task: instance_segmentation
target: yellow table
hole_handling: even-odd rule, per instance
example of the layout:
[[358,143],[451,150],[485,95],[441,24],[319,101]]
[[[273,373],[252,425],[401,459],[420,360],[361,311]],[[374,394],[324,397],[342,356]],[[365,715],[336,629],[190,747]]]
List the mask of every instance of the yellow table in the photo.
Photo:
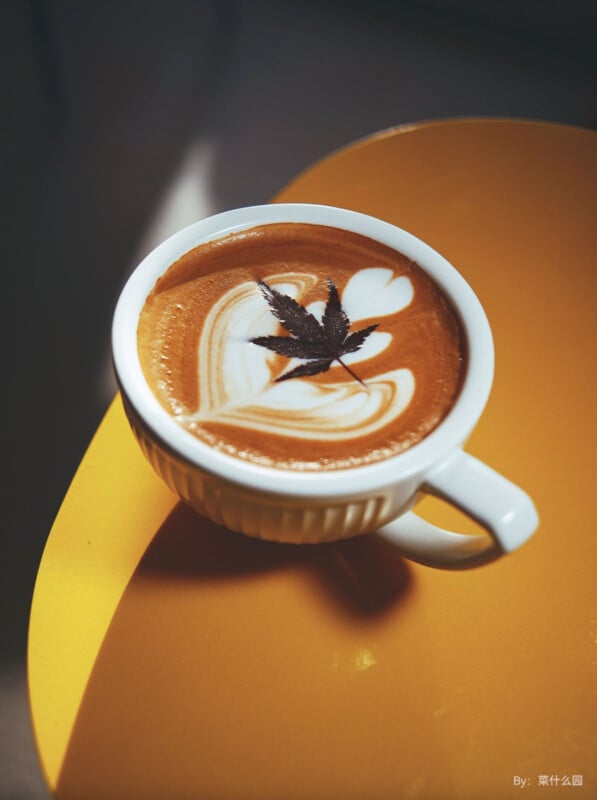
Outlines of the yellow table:
[[[513,121],[465,120],[399,128],[370,138],[331,156],[299,177],[275,199],[282,201],[311,201],[349,207],[388,219],[428,241],[461,270],[482,299],[495,333],[497,364],[493,395],[468,449],[519,483],[535,498],[543,524],[524,549],[490,566],[463,573],[441,572],[405,562],[376,534],[334,545],[298,548],[253,541],[218,528],[184,508],[155,477],[129,432],[118,398],[112,404],[77,473],[52,530],[41,563],[32,605],[29,642],[29,680],[33,723],[43,769],[53,793],[62,800],[132,798],[384,799],[395,798],[501,800],[512,797],[597,797],[596,676],[597,657],[596,526],[594,517],[596,356],[597,136],[583,129]],[[426,499],[420,508],[431,520],[449,527],[460,522],[453,511]]]

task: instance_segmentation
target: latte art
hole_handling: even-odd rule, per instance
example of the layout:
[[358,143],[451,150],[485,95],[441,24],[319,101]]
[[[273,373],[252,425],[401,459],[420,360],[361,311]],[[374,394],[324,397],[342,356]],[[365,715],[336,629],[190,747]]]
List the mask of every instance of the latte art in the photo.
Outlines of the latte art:
[[[447,299],[419,267],[391,249],[356,234],[315,225],[279,224],[252,229],[196,248],[171,267],[158,282],[141,315],[138,337],[140,356],[145,375],[160,402],[192,435],[235,457],[282,468],[334,469],[368,463],[394,455],[419,441],[439,423],[454,402],[460,386],[464,361],[461,330]],[[296,315],[304,330],[275,310],[276,301]],[[340,349],[332,349],[334,336]]]
[[[375,377],[365,385],[347,377],[342,369],[335,369],[334,382],[319,385],[313,381],[297,378],[291,383],[276,384],[277,358],[263,348],[250,342],[256,331],[275,333],[279,325],[265,304],[254,282],[242,284],[226,293],[214,306],[205,321],[199,344],[197,368],[200,402],[196,413],[175,415],[178,421],[192,431],[199,424],[211,421],[296,438],[328,442],[363,436],[380,430],[403,412],[414,393],[414,376],[409,369],[399,369]],[[385,284],[391,286],[393,275],[390,270],[370,269],[358,272],[348,282],[343,297],[360,316],[355,319],[369,318],[369,303],[365,304],[358,292]],[[269,284],[279,292],[300,300],[309,288],[317,288],[318,276],[288,273],[269,277]],[[344,356],[345,363],[355,364],[384,351],[392,341],[392,334],[373,333],[367,348]],[[412,285],[408,279],[397,278],[406,282],[396,294],[396,300],[383,306],[384,315],[399,312],[412,299]],[[306,309],[316,317],[324,315],[321,302],[317,301]],[[201,392],[201,386],[207,387],[207,391]]]

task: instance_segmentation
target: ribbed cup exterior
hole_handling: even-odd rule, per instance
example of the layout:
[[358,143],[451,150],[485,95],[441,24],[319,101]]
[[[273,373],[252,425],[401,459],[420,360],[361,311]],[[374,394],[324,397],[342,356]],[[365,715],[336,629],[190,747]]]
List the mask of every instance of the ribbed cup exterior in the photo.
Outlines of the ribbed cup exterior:
[[390,489],[360,498],[351,498],[344,500],[315,500],[272,494],[259,488],[240,486],[203,470],[196,465],[187,462],[160,442],[123,397],[125,410],[133,431],[143,452],[155,471],[172,491],[202,515],[231,530],[261,539],[293,543],[317,543],[348,538],[377,529],[401,513],[405,504]]

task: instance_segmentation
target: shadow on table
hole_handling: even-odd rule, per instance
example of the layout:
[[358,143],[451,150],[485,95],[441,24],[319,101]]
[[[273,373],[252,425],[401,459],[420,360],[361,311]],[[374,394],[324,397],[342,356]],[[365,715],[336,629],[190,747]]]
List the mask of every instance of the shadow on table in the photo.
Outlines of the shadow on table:
[[282,771],[295,769],[294,764],[303,758],[305,769],[328,739],[326,729],[347,725],[355,703],[359,714],[379,714],[379,704],[359,694],[360,679],[375,662],[372,649],[377,627],[391,622],[413,587],[409,569],[391,545],[374,535],[332,544],[305,546],[286,545],[250,539],[210,523],[181,503],[176,505],[156,534],[124,592],[97,657],[75,723],[57,788],[58,798],[178,796],[217,795],[230,779],[230,762],[249,779],[267,781],[267,766],[252,751],[245,756],[245,744],[258,735]]
[[320,592],[337,605],[339,612],[358,617],[379,615],[390,610],[410,588],[410,575],[406,563],[391,544],[374,535],[319,545],[300,546],[253,539],[230,531],[198,515],[183,503],[179,503],[170,514],[149,547],[136,572],[135,580],[188,580],[205,582],[257,577],[262,573],[290,569],[300,569],[316,583]]

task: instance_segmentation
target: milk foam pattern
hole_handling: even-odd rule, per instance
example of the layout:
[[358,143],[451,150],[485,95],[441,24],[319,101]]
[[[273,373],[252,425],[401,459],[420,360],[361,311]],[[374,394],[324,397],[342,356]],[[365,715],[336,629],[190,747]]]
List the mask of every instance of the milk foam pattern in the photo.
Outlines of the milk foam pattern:
[[[192,430],[202,423],[211,421],[301,439],[319,440],[323,442],[341,441],[377,432],[400,416],[411,402],[415,389],[414,374],[408,369],[395,369],[368,379],[365,387],[349,377],[341,366],[333,366],[329,372],[338,374],[337,380],[322,383],[298,378],[275,384],[277,356],[264,348],[249,342],[252,337],[278,333],[279,325],[255,282],[244,282],[225,293],[212,308],[205,319],[198,346],[199,407],[194,414],[176,414],[177,421]],[[413,285],[407,276],[396,276],[392,270],[385,268],[369,268],[358,271],[350,278],[342,294],[342,305],[352,323],[365,319],[378,321],[381,317],[397,313],[409,305],[414,295]],[[319,283],[320,279],[312,274],[289,272],[269,276],[266,283],[281,293],[289,295],[298,301]],[[374,330],[360,350],[342,357],[347,365],[362,362],[383,352],[391,343],[393,334]],[[325,304],[319,300],[306,308],[320,320]],[[285,362],[285,370],[303,362],[294,359]]]

